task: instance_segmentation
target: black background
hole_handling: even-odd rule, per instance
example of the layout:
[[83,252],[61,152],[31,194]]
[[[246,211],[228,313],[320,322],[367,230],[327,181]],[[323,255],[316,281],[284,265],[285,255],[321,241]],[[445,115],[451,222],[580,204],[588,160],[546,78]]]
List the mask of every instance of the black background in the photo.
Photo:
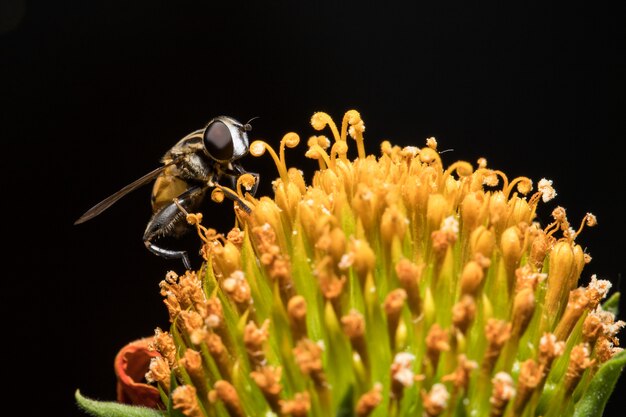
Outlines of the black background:
[[[480,156],[509,174],[552,179],[559,195],[544,211],[542,221],[556,204],[565,206],[574,224],[589,210],[598,216],[599,226],[585,231],[578,241],[594,256],[582,275],[585,283],[593,272],[624,289],[625,251],[623,142],[626,132],[625,12],[605,2],[524,5],[493,1],[480,4],[437,2],[378,3],[261,1],[245,5],[234,2],[94,1],[27,2],[23,0],[0,0],[0,138],[3,150],[3,241],[11,248],[4,252],[4,366],[17,365],[19,370],[3,373],[12,390],[9,403],[25,415],[80,415],[73,403],[73,391],[79,387],[85,395],[106,400],[114,399],[113,355],[128,341],[152,334],[155,326],[168,326],[157,284],[167,269],[181,270],[181,264],[155,257],[146,251],[140,238],[150,213],[149,186],[134,192],[98,218],[78,227],[71,224],[87,208],[155,167],[163,153],[183,135],[202,126],[214,115],[227,114],[244,121],[257,115],[251,139],[262,138],[274,144],[288,131],[300,132],[303,142],[314,133],[308,122],[313,111],[324,110],[339,120],[346,109],[359,109],[366,123],[366,142],[372,152],[380,139],[421,146],[429,135],[437,137],[446,163],[461,159],[473,162]],[[274,173],[268,156],[244,161],[247,168],[263,174],[260,194],[269,192]],[[225,231],[233,223],[229,209],[212,206],[205,222]],[[305,150],[303,145],[288,152],[288,161],[310,172],[316,165],[299,157]],[[606,415],[616,415],[626,386],[622,377]],[[17,400],[18,392],[30,400]]]

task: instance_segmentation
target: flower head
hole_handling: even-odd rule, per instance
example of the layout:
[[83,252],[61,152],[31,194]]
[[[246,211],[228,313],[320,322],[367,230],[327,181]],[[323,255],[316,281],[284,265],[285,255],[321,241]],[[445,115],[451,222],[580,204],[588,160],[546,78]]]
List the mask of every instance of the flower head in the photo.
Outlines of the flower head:
[[[340,408],[350,407],[357,416],[453,415],[459,409],[463,415],[570,415],[601,365],[619,352],[617,333],[625,324],[601,306],[612,285],[593,276],[586,288],[578,285],[588,258],[575,240],[584,226],[595,226],[595,216],[587,214],[578,230],[573,229],[562,206],[552,210],[553,223],[541,226],[536,220],[538,205],[556,198],[552,182],[541,178],[533,195],[533,182],[525,177],[509,179],[503,171],[487,167],[487,159],[481,158],[476,167],[463,160],[444,167],[435,138],[429,138],[424,147],[399,147],[383,142],[379,156],[365,154],[364,123],[358,111],[348,111],[338,127],[327,113],[314,113],[310,125],[319,133],[308,140],[306,155],[320,166],[307,185],[301,170],[288,167],[284,149],[296,146],[300,137],[292,132],[284,136],[277,153],[266,142],[254,141],[249,148],[254,157],[269,153],[280,176],[273,184],[275,197],[244,195],[235,207],[237,225],[226,236],[200,225],[201,216],[188,217],[201,235],[205,263],[197,272],[168,273],[160,286],[171,324],[169,331],[157,330],[150,345],[153,359],[146,362],[147,381],[158,387],[163,408],[191,416],[255,415],[334,416]],[[355,140],[357,157],[349,158]]]

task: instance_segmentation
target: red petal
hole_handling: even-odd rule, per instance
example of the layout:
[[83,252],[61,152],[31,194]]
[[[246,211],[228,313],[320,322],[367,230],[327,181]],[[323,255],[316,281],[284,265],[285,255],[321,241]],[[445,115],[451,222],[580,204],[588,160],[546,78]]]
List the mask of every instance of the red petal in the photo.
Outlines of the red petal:
[[145,375],[148,371],[151,358],[161,356],[156,350],[151,350],[147,347],[152,342],[152,338],[144,338],[130,343],[121,349],[115,358],[114,367],[117,378],[117,401],[121,403],[143,406],[153,408],[163,408],[158,389],[153,386],[141,381],[145,381]]

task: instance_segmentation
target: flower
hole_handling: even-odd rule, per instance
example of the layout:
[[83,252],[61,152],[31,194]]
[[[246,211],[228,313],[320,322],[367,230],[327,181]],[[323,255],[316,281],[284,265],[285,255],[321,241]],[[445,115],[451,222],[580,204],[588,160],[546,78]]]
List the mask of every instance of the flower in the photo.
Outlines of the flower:
[[[165,411],[190,416],[334,416],[338,415],[387,416],[489,415],[494,416],[569,415],[595,401],[603,387],[595,376],[616,378],[624,364],[616,333],[624,326],[611,309],[615,296],[604,303],[612,284],[593,275],[588,284],[580,286],[589,257],[575,241],[584,228],[596,225],[595,215],[587,214],[576,231],[561,206],[552,210],[553,221],[543,227],[536,220],[537,207],[557,196],[551,181],[541,178],[534,193],[531,180],[525,177],[511,179],[481,158],[476,167],[463,160],[444,167],[435,137],[427,139],[426,146],[401,148],[383,141],[380,156],[366,155],[363,139],[365,125],[359,113],[351,109],[338,127],[327,113],[314,113],[310,123],[317,132],[328,129],[333,141],[323,134],[310,137],[306,156],[316,160],[319,168],[308,185],[301,170],[287,166],[285,150],[299,144],[299,136],[290,132],[282,138],[278,152],[261,140],[250,144],[251,154],[259,157],[267,152],[276,164],[279,178],[273,182],[274,197],[249,195],[249,177],[237,183],[236,226],[225,235],[201,225],[201,213],[186,217],[201,236],[204,263],[198,271],[168,272],[160,286],[171,324],[167,331],[158,329],[144,352],[153,359],[145,370],[149,387],[159,394]],[[348,157],[352,140],[356,142],[357,157]]]
[[159,393],[157,388],[145,382],[146,375],[150,369],[150,365],[154,359],[161,357],[160,353],[149,347],[152,342],[152,338],[145,338],[134,341],[128,344],[121,349],[117,355],[114,362],[114,368],[117,378],[117,399],[120,403],[135,404],[153,408],[158,408],[161,404]]

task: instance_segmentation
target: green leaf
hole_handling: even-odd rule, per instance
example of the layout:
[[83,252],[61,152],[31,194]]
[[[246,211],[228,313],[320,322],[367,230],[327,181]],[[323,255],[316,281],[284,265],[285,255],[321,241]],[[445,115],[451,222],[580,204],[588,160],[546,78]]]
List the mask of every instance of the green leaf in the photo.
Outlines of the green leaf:
[[575,407],[574,417],[601,417],[607,402],[613,390],[622,370],[626,364],[626,351],[622,351],[616,355],[601,366],[591,381],[587,389],[580,400]]
[[78,389],[74,394],[79,407],[88,414],[97,417],[163,417],[165,413],[157,410],[145,407],[128,405],[114,402],[99,401],[87,398],[81,395]]
[[620,294],[619,292],[615,292],[607,301],[603,303],[602,308],[607,311],[611,312],[617,316],[619,307]]

